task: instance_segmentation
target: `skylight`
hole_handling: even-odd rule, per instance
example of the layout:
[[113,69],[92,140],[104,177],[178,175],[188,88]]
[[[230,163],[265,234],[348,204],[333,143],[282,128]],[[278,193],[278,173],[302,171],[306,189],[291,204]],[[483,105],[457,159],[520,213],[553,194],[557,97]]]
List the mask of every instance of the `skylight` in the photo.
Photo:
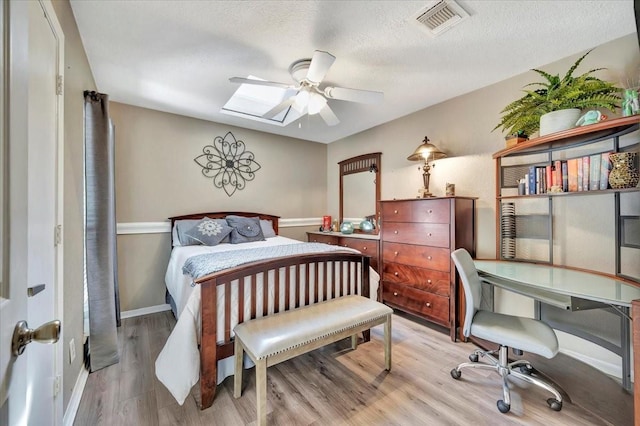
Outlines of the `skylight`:
[[[220,112],[226,114],[284,127],[300,117],[300,113],[290,107],[286,109],[271,119],[263,118],[263,115],[284,100],[289,98],[297,93],[295,89],[288,89],[276,87],[245,84],[241,84],[240,86],[222,108]],[[248,76],[248,79],[263,80],[254,76]]]

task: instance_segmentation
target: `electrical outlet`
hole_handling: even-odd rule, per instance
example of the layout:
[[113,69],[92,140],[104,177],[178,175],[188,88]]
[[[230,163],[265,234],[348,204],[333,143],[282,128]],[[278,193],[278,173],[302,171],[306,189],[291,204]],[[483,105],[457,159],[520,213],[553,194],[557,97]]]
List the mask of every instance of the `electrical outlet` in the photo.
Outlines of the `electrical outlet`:
[[73,363],[74,360],[76,356],[75,344],[75,340],[72,338],[69,343],[69,360],[70,364]]

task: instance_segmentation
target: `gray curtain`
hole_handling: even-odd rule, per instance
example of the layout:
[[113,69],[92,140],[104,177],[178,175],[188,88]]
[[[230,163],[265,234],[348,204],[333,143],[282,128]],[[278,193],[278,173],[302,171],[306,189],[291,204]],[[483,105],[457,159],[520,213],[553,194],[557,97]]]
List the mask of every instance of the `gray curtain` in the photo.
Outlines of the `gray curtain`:
[[89,360],[90,370],[94,371],[119,362],[117,338],[117,326],[119,322],[119,308],[117,274],[114,163],[114,133],[108,110],[108,95],[86,91],[84,94],[85,138],[85,276],[89,315]]

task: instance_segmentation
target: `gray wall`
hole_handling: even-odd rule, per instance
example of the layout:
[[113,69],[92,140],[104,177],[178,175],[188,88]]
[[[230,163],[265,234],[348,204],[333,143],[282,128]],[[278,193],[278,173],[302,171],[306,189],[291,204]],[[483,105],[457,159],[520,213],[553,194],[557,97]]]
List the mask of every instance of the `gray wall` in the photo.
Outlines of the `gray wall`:
[[[437,196],[445,195],[445,182],[455,183],[457,195],[478,197],[477,210],[478,229],[477,238],[477,257],[495,258],[496,242],[495,215],[495,165],[491,154],[506,147],[501,131],[491,131],[499,121],[502,108],[522,95],[521,89],[528,83],[540,81],[540,77],[531,71],[450,100],[342,140],[329,145],[327,159],[327,205],[329,214],[338,215],[338,162],[352,156],[378,151],[382,152],[382,199],[414,198],[422,184],[422,175],[418,164],[405,160],[427,135],[436,146],[448,153],[449,157],[438,161],[431,173],[430,190]],[[559,231],[559,237],[566,241],[573,241],[575,255],[566,258],[568,264],[613,273],[613,257],[614,235],[610,211],[603,213],[588,206],[596,200],[591,197],[573,205],[572,235]],[[601,66],[608,69],[596,73],[598,77],[624,85],[632,78],[637,82],[640,65],[640,54],[636,33],[596,47],[576,70],[578,74]],[[615,366],[619,361],[610,353],[594,345],[585,346],[585,342],[564,333],[560,338],[561,347],[572,353],[586,353]],[[533,315],[533,305],[530,300],[507,292],[497,292],[497,308],[506,313]],[[577,54],[554,63],[537,67],[551,73],[565,73],[581,54]],[[605,223],[597,237],[602,244],[588,246],[588,253],[584,253],[586,244],[580,246],[580,242],[593,241],[591,220],[581,219],[585,208],[597,223]],[[636,251],[636,258],[629,263],[640,264]],[[562,227],[564,222],[558,221],[557,226]]]
[[[116,213],[118,223],[165,221],[168,217],[195,212],[239,210],[273,214],[286,218],[320,217],[326,212],[326,145],[297,139],[288,138],[113,102],[109,106],[116,129]],[[121,309],[125,311],[164,304],[164,275],[170,252],[170,239],[167,233],[123,235],[118,236],[118,257]],[[247,183],[246,187],[229,196],[222,190],[214,187],[211,179],[204,177],[194,158],[202,154],[203,147],[212,144],[215,137],[224,137],[231,130],[236,140],[242,140],[260,165],[254,180]],[[288,228],[282,230],[281,235],[304,239],[304,231]]]
[[71,339],[75,340],[78,355],[73,363],[69,364],[68,357],[64,357],[63,378],[64,385],[63,394],[63,402],[65,411],[82,365],[83,319],[83,166],[84,146],[83,129],[84,125],[83,106],[83,90],[96,90],[93,77],[68,0],[59,0],[52,3],[65,36],[64,125],[64,228],[63,233],[64,261],[64,278],[63,282],[64,302],[64,320],[63,329],[65,354]]

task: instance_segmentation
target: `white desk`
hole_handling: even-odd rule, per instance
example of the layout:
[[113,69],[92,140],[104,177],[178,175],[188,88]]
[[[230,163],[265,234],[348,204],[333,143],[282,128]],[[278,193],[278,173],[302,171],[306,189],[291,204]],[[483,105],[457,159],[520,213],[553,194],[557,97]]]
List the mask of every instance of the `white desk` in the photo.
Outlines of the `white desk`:
[[[494,286],[530,297],[541,302],[566,310],[575,311],[608,307],[613,307],[625,317],[630,320],[629,311],[632,301],[640,298],[640,288],[616,279],[600,275],[558,267],[520,262],[476,260],[475,264],[481,279]],[[622,347],[622,381],[625,389],[631,389],[630,374],[630,326],[629,321],[623,321],[623,338],[621,343]]]

